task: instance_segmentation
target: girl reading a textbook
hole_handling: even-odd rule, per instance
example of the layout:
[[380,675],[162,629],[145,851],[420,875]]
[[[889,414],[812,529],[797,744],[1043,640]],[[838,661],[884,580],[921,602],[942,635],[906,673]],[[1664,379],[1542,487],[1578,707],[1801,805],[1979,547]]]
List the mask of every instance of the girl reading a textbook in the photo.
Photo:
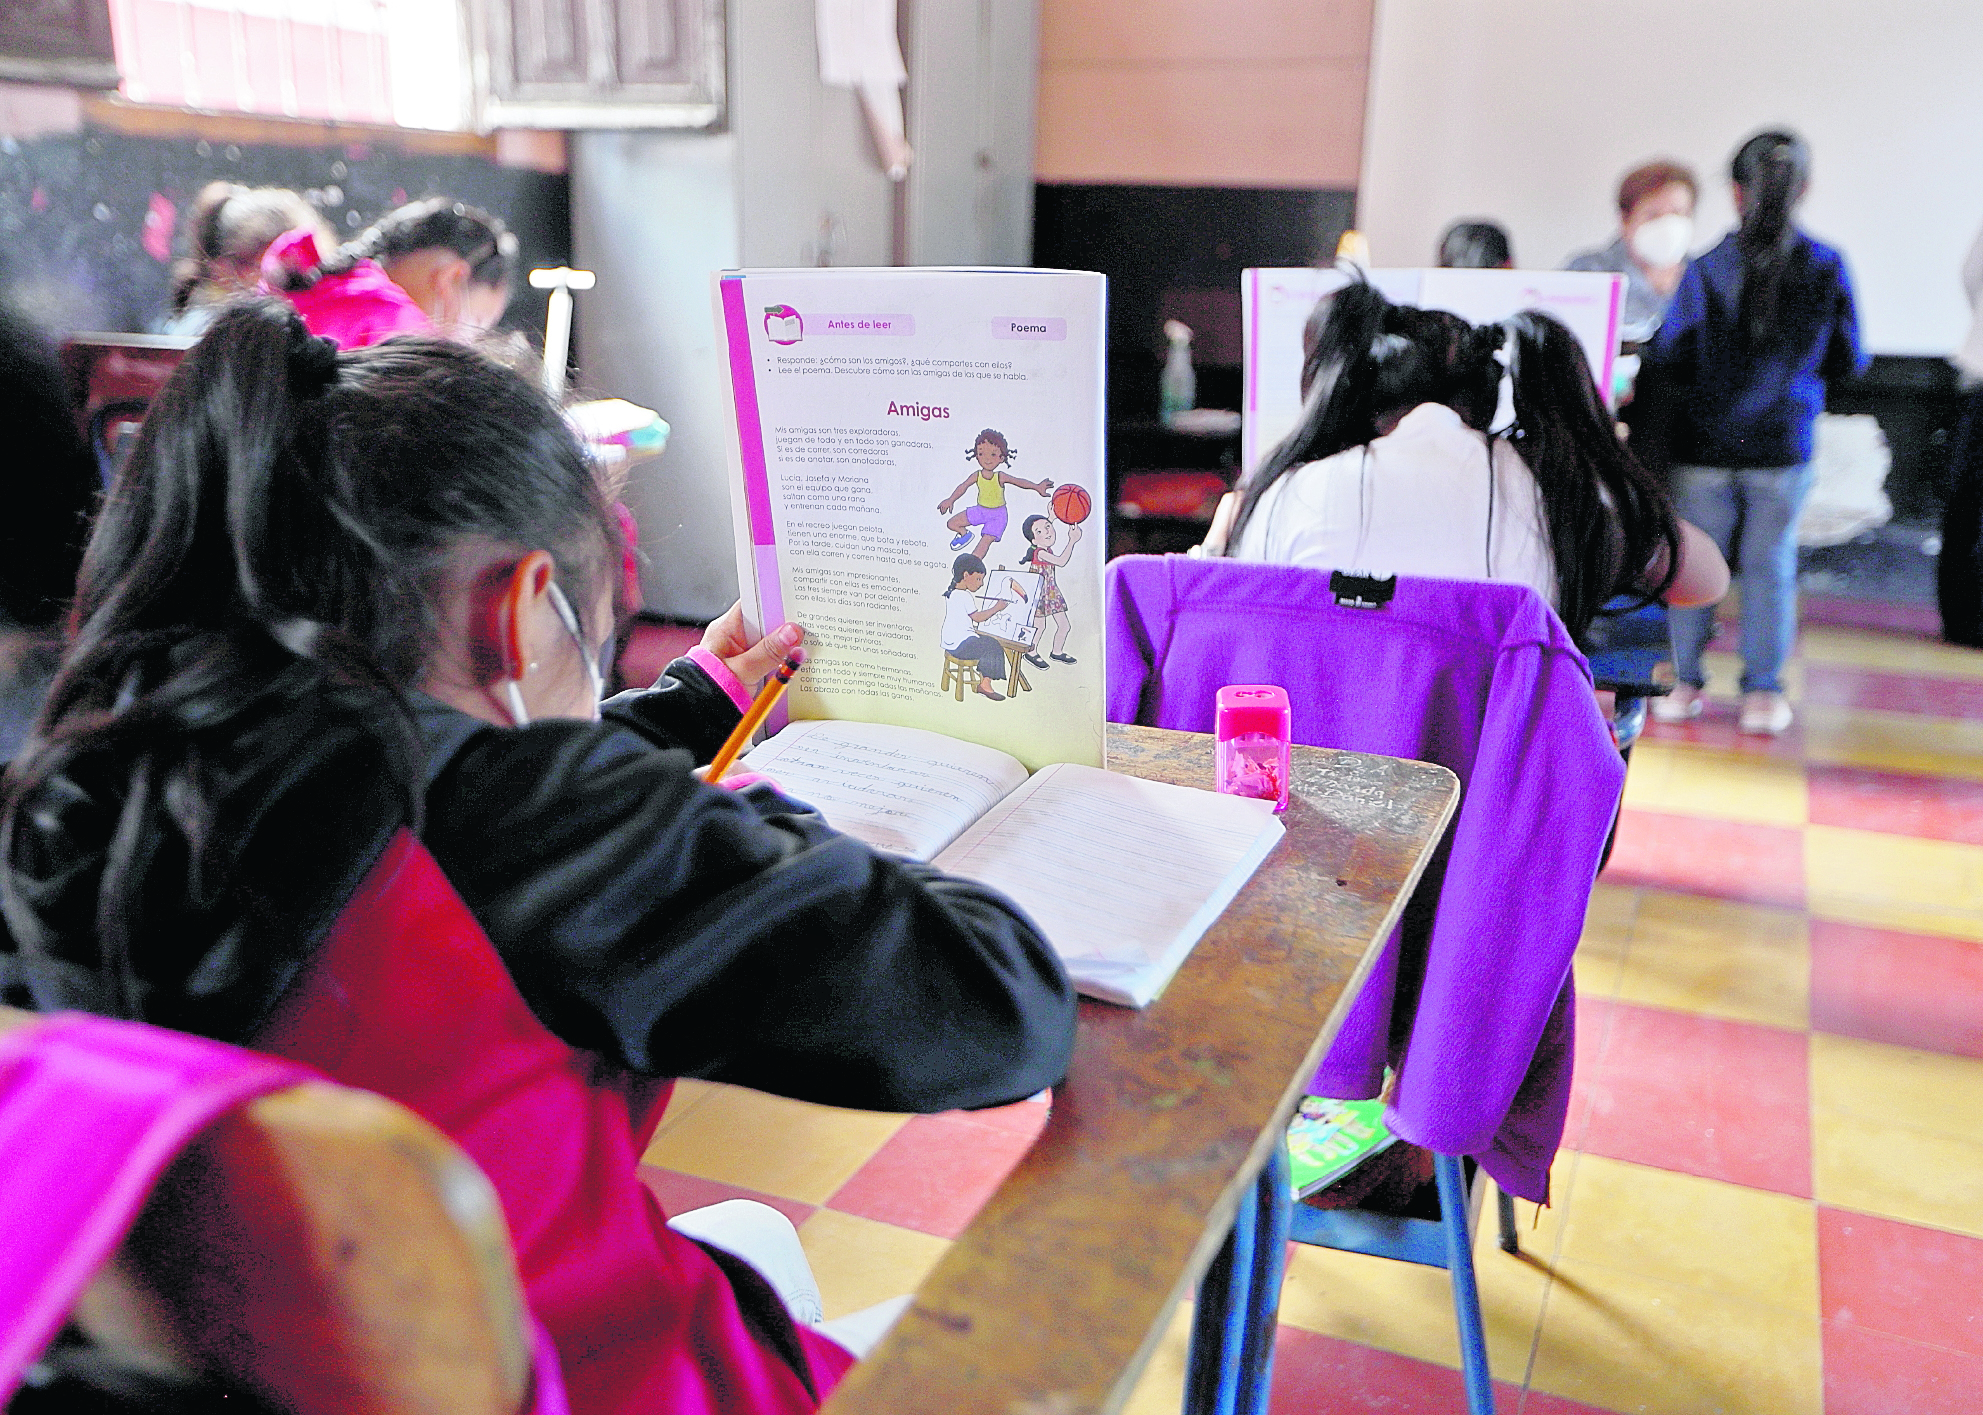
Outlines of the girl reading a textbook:
[[795,1414],[815,1409],[854,1358],[793,1313],[739,1240],[695,1242],[670,1227],[635,1175],[669,1076],[707,1077],[834,1105],[919,1112],[1013,1102],[1061,1079],[1072,1047],[1074,998],[1058,961],[1028,921],[993,891],[860,845],[765,785],[719,790],[695,776],[737,721],[747,691],[801,636],[789,625],[759,643],[734,608],[650,690],[598,701],[621,552],[611,501],[556,408],[526,381],[458,343],[405,338],[342,354],[271,301],[228,309],[161,392],[95,527],[78,584],[69,647],[36,736],[0,792],[0,1002],[137,1019],[291,1056],[407,1103],[450,1134],[489,1174],[503,1203],[530,1306],[556,1344],[575,1411]]
[[[1238,558],[1374,573],[1517,582],[1536,588],[1580,643],[1603,604],[1621,593],[1680,604],[1711,604],[1726,590],[1727,570],[1711,541],[1675,516],[1670,499],[1620,442],[1576,338],[1561,323],[1535,310],[1478,329],[1450,313],[1394,305],[1360,279],[1317,305],[1304,332],[1303,411],[1296,428],[1222,505],[1204,549]],[[1504,431],[1491,432],[1505,362],[1515,421]]]

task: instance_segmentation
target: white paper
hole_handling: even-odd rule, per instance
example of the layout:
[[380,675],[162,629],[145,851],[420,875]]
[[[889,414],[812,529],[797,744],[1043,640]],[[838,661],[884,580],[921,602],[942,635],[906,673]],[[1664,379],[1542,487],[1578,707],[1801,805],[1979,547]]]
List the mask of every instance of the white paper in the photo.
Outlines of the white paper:
[[1038,923],[1081,991],[1106,1000],[1142,1008],[1152,1001],[1285,832],[1270,802],[1197,790],[1074,765],[1045,767],[976,823],[934,861],[941,868],[1004,891]]
[[792,724],[742,758],[744,768],[767,776],[786,794],[817,808],[832,826],[878,849],[927,861],[955,839],[972,822],[1026,779],[1025,768],[1003,752],[916,729],[815,720]]

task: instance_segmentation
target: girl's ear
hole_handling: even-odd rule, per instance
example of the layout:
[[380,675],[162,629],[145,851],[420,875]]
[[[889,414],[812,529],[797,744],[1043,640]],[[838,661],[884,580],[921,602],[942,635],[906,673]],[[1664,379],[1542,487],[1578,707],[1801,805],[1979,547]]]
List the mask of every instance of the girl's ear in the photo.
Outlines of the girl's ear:
[[551,556],[541,549],[525,556],[510,574],[498,601],[497,628],[502,654],[502,679],[520,680],[530,663],[530,651],[526,637],[536,606],[547,598],[554,568]]

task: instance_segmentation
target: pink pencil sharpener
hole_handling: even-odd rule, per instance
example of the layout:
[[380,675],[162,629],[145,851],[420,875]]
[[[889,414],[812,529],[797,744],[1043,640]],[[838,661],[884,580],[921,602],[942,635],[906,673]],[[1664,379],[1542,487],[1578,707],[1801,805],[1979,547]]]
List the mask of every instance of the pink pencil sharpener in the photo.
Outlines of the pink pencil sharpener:
[[1276,802],[1275,811],[1285,811],[1289,803],[1291,724],[1290,702],[1284,689],[1274,685],[1228,685],[1218,690],[1216,701],[1216,791]]

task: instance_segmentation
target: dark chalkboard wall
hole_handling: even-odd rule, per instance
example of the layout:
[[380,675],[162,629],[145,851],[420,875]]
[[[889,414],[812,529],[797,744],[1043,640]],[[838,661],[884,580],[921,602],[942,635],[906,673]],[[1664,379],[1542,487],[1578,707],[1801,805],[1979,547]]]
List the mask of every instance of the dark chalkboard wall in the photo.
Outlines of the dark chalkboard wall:
[[[140,136],[86,129],[81,133],[20,140],[0,137],[0,293],[57,336],[81,330],[144,332],[167,308],[171,259],[178,254],[178,217],[205,183],[215,179],[288,187],[310,195],[339,230],[352,234],[403,201],[446,194],[485,208],[507,221],[520,239],[523,268],[569,263],[570,254],[569,178],[502,166],[482,156],[412,152],[381,144],[302,147]],[[546,298],[519,280],[504,324],[541,334]]]

